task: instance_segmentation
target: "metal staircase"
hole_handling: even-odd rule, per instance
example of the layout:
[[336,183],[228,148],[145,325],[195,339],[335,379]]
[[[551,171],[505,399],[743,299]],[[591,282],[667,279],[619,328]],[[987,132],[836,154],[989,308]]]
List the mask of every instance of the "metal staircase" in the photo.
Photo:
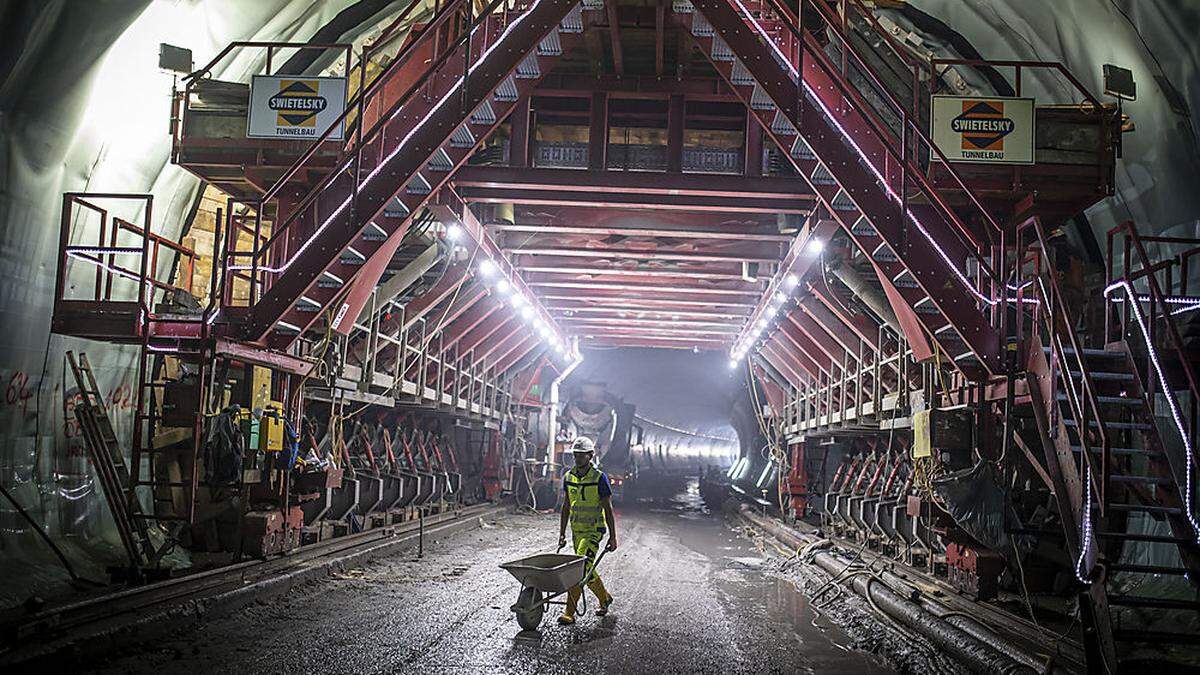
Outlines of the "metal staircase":
[[[284,350],[328,309],[335,328],[350,309],[349,301],[332,308],[334,301],[345,296],[356,277],[364,273],[361,283],[372,288],[413,219],[449,176],[504,119],[513,107],[577,40],[583,29],[582,6],[574,0],[537,0],[506,11],[502,0],[496,0],[471,19],[468,27],[456,26],[458,35],[368,130],[358,129],[341,161],[314,186],[307,185],[306,157],[302,158],[264,195],[264,202],[283,195],[304,194],[291,212],[282,212],[269,240],[236,265],[253,279],[252,304],[248,309],[231,312],[242,338]],[[411,44],[388,69],[395,74],[413,49]],[[372,270],[373,278],[365,278],[364,270]],[[438,31],[424,31],[421,40]]]
[[[1051,249],[1040,221],[1032,219],[1017,231],[1032,234],[1033,283],[1018,293],[1032,316],[1026,366],[1032,406],[1063,523],[1076,577],[1087,591],[1080,596],[1086,646],[1113,670],[1130,643],[1196,643],[1196,636],[1167,630],[1122,630],[1122,619],[1127,611],[1200,612],[1200,602],[1193,598],[1122,591],[1119,580],[1159,577],[1183,577],[1200,589],[1200,527],[1196,507],[1195,408],[1182,409],[1176,391],[1187,391],[1194,403],[1198,392],[1188,355],[1181,350],[1160,350],[1164,343],[1150,337],[1161,332],[1178,337],[1171,320],[1171,310],[1154,276],[1172,265],[1152,265],[1148,257],[1108,285],[1110,290],[1130,289],[1119,313],[1110,311],[1103,347],[1089,346],[1075,327],[1079,309],[1068,303],[1050,267]],[[1164,545],[1174,548],[1176,564],[1143,563]],[[1125,227],[1137,247],[1129,253],[1146,255],[1131,224]],[[1163,365],[1168,355],[1179,376],[1169,374]],[[1145,314],[1142,304],[1168,309],[1163,312]],[[1166,421],[1155,415],[1165,401],[1169,414]],[[1170,534],[1162,534],[1154,523],[1165,523]],[[1136,283],[1150,292],[1133,292]]]
[[[699,0],[693,3],[674,3],[677,16],[720,74],[758,117],[764,129],[814,189],[822,206],[868,257],[919,359],[930,355],[929,337],[971,380],[985,380],[1002,372],[998,337],[1004,313],[997,311],[1005,291],[994,269],[992,239],[1000,240],[1000,228],[961,178],[951,190],[935,190],[919,164],[917,150],[937,152],[906,107],[881,86],[874,86],[876,97],[894,107],[902,125],[890,130],[840,67],[832,62],[821,43],[775,2],[747,6],[742,0]],[[852,44],[843,43],[845,57],[859,64],[858,73],[872,75]],[[837,22],[828,5],[812,3],[837,36]],[[777,17],[769,24],[776,34],[769,33],[760,16]],[[946,192],[954,193],[955,207],[951,207]]]

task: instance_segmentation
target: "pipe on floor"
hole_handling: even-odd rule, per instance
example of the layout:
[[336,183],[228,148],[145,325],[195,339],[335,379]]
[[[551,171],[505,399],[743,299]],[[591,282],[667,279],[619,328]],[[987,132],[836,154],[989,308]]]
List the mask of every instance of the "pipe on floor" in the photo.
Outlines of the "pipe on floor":
[[[1025,664],[1034,657],[1016,659],[1007,654],[1020,653],[1020,649],[994,634],[987,642],[964,630],[935,615],[920,604],[897,593],[889,586],[865,575],[854,576],[851,586],[857,594],[869,600],[889,617],[924,637],[975,673],[1035,673],[1040,671]],[[745,518],[782,541],[798,549],[816,540],[743,506],[741,512]],[[836,554],[826,551],[816,551],[811,560],[831,575],[838,575],[847,568],[849,561]]]

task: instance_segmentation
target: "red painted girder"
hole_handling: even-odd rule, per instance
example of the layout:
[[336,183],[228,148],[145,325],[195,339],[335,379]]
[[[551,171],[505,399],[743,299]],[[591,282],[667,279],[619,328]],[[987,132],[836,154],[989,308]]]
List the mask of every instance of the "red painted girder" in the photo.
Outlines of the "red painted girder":
[[598,274],[585,274],[579,275],[536,273],[527,275],[527,281],[532,287],[558,286],[568,283],[584,283],[591,287],[600,288],[616,286],[624,286],[645,288],[659,286],[666,288],[694,288],[699,293],[713,292],[720,293],[732,292],[736,293],[755,294],[762,292],[762,286],[737,279],[712,280],[683,275],[660,277],[643,275],[613,276]]
[[618,76],[624,76],[624,63],[622,49],[622,43],[620,35],[620,26],[618,10],[618,2],[605,2],[605,9],[606,9],[614,69]]
[[651,293],[660,299],[673,294],[680,294],[689,296],[704,295],[715,297],[725,297],[726,301],[731,297],[752,298],[746,303],[752,305],[757,300],[758,292],[739,289],[731,289],[701,286],[642,284],[614,283],[597,283],[562,281],[539,281],[529,286],[568,289],[584,289],[593,292],[575,297],[585,297],[599,291],[617,291],[629,293]]
[[452,297],[448,306],[441,312],[436,314],[435,325],[440,326],[444,341],[448,337],[447,330],[462,316],[488,295],[488,289],[482,284],[474,283],[466,286],[466,290],[461,290],[456,297]]
[[748,323],[738,338],[739,344],[747,339],[747,335],[760,320],[769,309],[776,293],[790,294],[790,289],[784,285],[789,275],[802,280],[814,266],[819,267],[821,256],[817,248],[823,251],[839,227],[836,221],[822,218],[812,220],[793,238],[767,291],[760,299]]
[[696,328],[674,327],[668,323],[655,327],[624,325],[620,322],[612,322],[608,324],[597,324],[579,328],[580,334],[589,335],[612,335],[629,336],[654,335],[687,337],[701,335],[711,337],[728,337],[732,331],[715,328]]
[[448,324],[443,331],[443,350],[449,350],[455,347],[469,333],[498,311],[503,311],[505,305],[489,296],[472,305],[466,312],[461,314]]
[[[819,349],[816,344],[793,325],[787,322],[781,322],[771,336],[782,350],[790,354],[801,353],[811,362],[827,374],[832,372],[834,362]],[[840,362],[835,365],[840,366]]]
[[497,356],[490,371],[496,374],[503,374],[516,365],[525,357],[535,350],[545,350],[547,346],[542,343],[536,335],[530,335],[525,341],[505,354]]
[[[348,208],[339,206],[351,194],[346,178],[333,184],[326,191],[329,196],[317,200],[313,211],[330,214],[326,225],[310,239],[308,246],[275,281],[255,306],[242,328],[245,335],[256,341],[265,338],[281,317],[295,311],[295,304],[301,295],[312,291],[323,271],[336,264],[343,249],[353,241],[373,252],[380,247],[357,237],[381,213],[393,195],[403,192],[410,177],[423,167],[436,150],[444,145],[453,131],[464,122],[477,104],[490,96],[497,87],[537,45],[548,32],[556,27],[576,3],[571,0],[540,0],[508,26],[463,85],[465,107],[444,98],[418,123],[411,136],[406,137],[408,151],[389,153],[382,164],[373,169],[381,180],[365,181],[353,206]],[[538,55],[540,71],[545,73],[558,57]],[[272,345],[285,348],[295,337],[277,335]],[[562,33],[560,39],[565,50],[577,40],[574,34]],[[517,91],[531,89],[534,83],[516,78]],[[451,158],[454,164],[464,162],[468,153],[464,151]],[[439,183],[447,178],[430,171],[430,183]],[[506,108],[493,100],[492,105],[499,107],[498,119],[503,119]],[[480,45],[492,32],[486,29],[479,32]],[[415,97],[408,107],[419,108],[420,97]],[[301,333],[316,317],[309,317],[301,328]],[[475,133],[479,143],[486,134]],[[410,207],[410,215],[418,210]],[[411,113],[406,109],[402,118]]]
[[818,371],[815,366],[810,364],[803,366],[797,363],[794,357],[790,355],[786,356],[777,351],[774,345],[768,341],[763,343],[763,347],[756,352],[766,360],[795,387],[800,388],[809,377],[815,377]]
[[494,336],[502,329],[506,329],[516,323],[520,322],[520,318],[507,311],[502,307],[474,328],[467,332],[459,339],[458,346],[460,358],[464,358],[473,349],[482,348],[484,341]]
[[[428,344],[435,345],[439,326],[443,328],[448,325],[460,314],[470,308],[473,304],[486,295],[486,289],[480,286],[467,284],[470,277],[465,271],[465,266],[450,266],[440,280],[424,294],[409,301],[403,308],[404,328],[410,329],[422,318],[429,314],[450,297],[454,298],[453,304],[444,308],[442,313],[434,313],[427,325],[428,329],[427,338]],[[396,311],[391,318],[380,321],[380,332],[387,334],[397,334],[401,329],[400,323],[401,313]],[[366,343],[365,339],[359,342],[352,353],[361,360]],[[389,342],[382,342],[380,346],[380,354],[390,351],[397,346]]]
[[682,317],[698,319],[726,319],[744,323],[749,314],[745,312],[739,313],[723,312],[714,310],[706,311],[672,309],[652,309],[623,306],[597,306],[574,303],[567,303],[559,305],[551,304],[547,307],[552,311],[562,315],[571,314],[588,314],[621,316],[630,315],[640,317],[651,317],[664,320],[670,320],[674,317]]
[[554,319],[547,311],[508,258],[504,254],[472,211],[467,206],[453,188],[446,187],[442,190],[431,210],[446,223],[459,223],[468,242],[474,242],[477,247],[473,254],[476,259],[489,258],[498,266],[500,272],[504,274],[515,291],[521,293],[531,304],[538,317],[547,323],[557,335],[565,339]]
[[789,201],[804,197],[812,205],[813,190],[803,179],[787,177],[750,177],[716,174],[674,174],[654,172],[599,171],[535,168],[516,169],[505,167],[465,166],[454,172],[454,184],[464,198],[471,202],[467,188],[490,188],[522,190],[606,193],[617,191],[622,193],[656,196],[755,198]]
[[505,324],[503,328],[484,340],[474,349],[473,362],[477,364],[486,364],[489,358],[499,350],[502,351],[530,337],[533,333],[528,325],[518,317],[512,321]]
[[804,309],[827,324],[832,322],[824,320],[823,312],[827,312],[848,327],[861,339],[867,342],[875,351],[879,352],[879,324],[857,309],[841,301],[833,291],[826,286],[824,280],[815,277],[807,282],[807,289],[820,304],[804,302]]
[[676,337],[664,335],[640,335],[636,337],[624,336],[602,335],[591,336],[583,335],[580,339],[594,345],[602,345],[618,347],[645,347],[672,346],[677,347],[681,350],[689,350],[693,347],[700,347],[706,350],[717,350],[723,345],[727,344],[727,340],[715,340],[708,337],[696,337],[692,339],[688,337]]
[[674,78],[661,78],[629,74],[620,78],[613,75],[603,75],[596,77],[581,78],[576,74],[565,74],[553,73],[542,80],[534,93],[539,97],[576,98],[589,98],[593,92],[609,92],[624,99],[655,100],[664,100],[673,94],[685,94],[689,100],[716,102],[736,102],[737,98],[728,89],[724,82],[717,78],[689,74],[681,80]]
[[332,329],[345,335],[350,335],[354,328],[354,323],[372,294],[408,231],[412,220],[407,218],[400,227],[392,233],[380,248],[373,253],[366,263],[355,277],[345,298],[339,305],[332,318]]
[[536,334],[526,331],[519,331],[502,342],[498,343],[496,347],[483,356],[482,360],[477,362],[482,364],[483,370],[490,373],[498,373],[503,371],[497,370],[498,365],[508,356],[525,347],[531,348],[537,345],[539,341]]
[[578,326],[579,333],[587,335],[615,335],[631,337],[636,337],[642,335],[655,335],[688,337],[693,336],[707,336],[717,338],[722,337],[726,338],[735,331],[736,327],[729,327],[725,329],[714,327],[674,327],[668,324],[660,327],[652,327],[645,325],[628,325],[624,323],[613,322],[613,324],[594,324]]
[[683,298],[663,298],[659,295],[654,295],[652,291],[643,291],[651,296],[647,298],[630,291],[603,291],[599,289],[586,293],[576,292],[574,288],[565,288],[549,293],[542,293],[541,298],[547,301],[555,300],[584,301],[591,300],[601,304],[617,303],[621,306],[628,306],[631,310],[638,306],[671,307],[732,307],[736,310],[753,308],[756,300],[749,298],[739,300],[715,295],[705,298],[696,298],[694,294]]
[[772,364],[764,358],[760,357],[750,359],[751,367],[755,375],[762,380],[767,380],[781,387],[785,387],[791,390],[795,388],[789,380]]
[[[878,339],[877,326],[869,339],[862,337],[858,330],[832,312],[811,294],[798,299],[799,310],[829,332],[844,348],[852,353],[857,355],[858,343],[863,342],[871,352],[878,351]],[[876,325],[866,317],[860,314],[862,332]]]
[[560,319],[565,323],[578,326],[610,326],[623,328],[640,326],[657,327],[665,326],[685,330],[689,328],[709,328],[722,329],[717,332],[726,333],[730,331],[724,329],[737,329],[741,324],[742,320],[720,321],[690,320],[685,318],[675,319],[643,318],[622,317],[613,319],[591,316],[565,316]]
[[[785,318],[805,335],[829,358],[837,363],[843,363],[848,351],[822,326],[802,311],[797,310],[787,314]],[[851,361],[857,362],[859,354],[855,351],[850,353]]]
[[[905,239],[898,209],[820,111],[806,104],[798,114],[795,83],[785,69],[778,65],[767,47],[763,45],[725,0],[698,0],[694,5],[716,29],[792,124],[803,131],[810,147],[842,185],[857,208],[856,216],[865,215],[884,240],[896,244],[906,240],[909,247],[897,253],[913,271],[918,284],[931,290],[931,296],[941,311],[951,318],[957,332],[979,357],[987,369],[958,364],[965,374],[975,379],[984,379],[999,365],[998,338],[971,296],[953,278],[927,240],[915,232]],[[868,255],[877,247],[868,242],[864,244],[852,230],[850,216],[833,211],[847,232]],[[785,148],[791,146],[770,129],[770,120],[759,115],[765,129]],[[837,189],[835,185],[827,190],[815,189],[825,203],[829,203]],[[723,76],[729,77],[730,64],[709,60]],[[926,223],[936,238],[950,240],[955,236],[949,232],[939,236],[935,229],[939,224]],[[711,38],[696,38],[707,55],[711,52]],[[750,87],[733,87],[743,98],[748,104]],[[920,298],[909,298],[906,312],[912,312],[910,305]],[[803,174],[806,169],[795,162]],[[806,64],[812,56],[806,52]],[[805,79],[810,74],[806,66]],[[785,136],[790,142],[795,136]]]
[[[689,232],[695,230],[698,236],[706,238],[706,234],[701,233],[725,231],[771,233],[778,235],[777,219],[774,215],[668,211],[610,207],[541,207],[537,208],[517,207],[514,213],[516,226],[525,227],[569,227],[591,232],[612,228],[619,230],[626,228]],[[492,222],[489,227],[510,227],[508,222]]]
[[[487,288],[479,284],[473,284],[450,298],[440,310],[435,310],[429,324],[432,333],[428,343],[431,347],[437,346],[439,358],[451,352],[453,344],[450,340],[449,330],[453,328],[457,319],[465,313],[475,308],[480,301],[488,295]],[[455,337],[455,341],[462,336],[460,331]]]
[[[562,264],[548,267],[546,259],[542,258],[535,264],[523,264],[519,267],[528,274],[530,281],[541,280],[551,280],[550,275],[566,275],[574,277],[587,277],[591,280],[606,281],[600,277],[641,277],[674,278],[737,281],[742,279],[741,271],[711,272],[707,266],[685,267],[653,268],[638,267],[631,269],[623,267],[579,267]],[[606,279],[618,283],[621,279]],[[746,282],[756,284],[761,287],[761,282]]]
[[538,190],[511,188],[461,187],[460,191],[464,199],[473,203],[506,203],[543,206],[568,207],[580,206],[716,212],[742,214],[753,213],[769,214],[782,213],[806,215],[812,211],[812,202],[804,198],[779,199],[748,196],[742,198],[705,196],[651,195],[624,192],[615,189],[608,192],[595,192],[560,190]]
[[765,377],[765,373],[760,368],[756,368],[759,372],[759,377],[758,382],[769,405],[775,415],[779,415],[783,410],[786,403],[786,395],[784,389],[771,378]]
[[540,354],[531,365],[532,366],[521,371],[514,379],[512,386],[512,391],[513,399],[517,401],[527,400],[533,385],[539,379],[544,368],[548,365],[554,366],[546,354]]
[[405,328],[410,328],[419,320],[427,315],[431,310],[453,294],[465,283],[470,279],[470,270],[464,262],[458,262],[450,265],[445,271],[442,277],[429,289],[424,293],[414,298],[404,305],[403,319]]
[[[791,236],[779,233],[775,227],[733,225],[722,227],[699,227],[695,226],[671,227],[672,224],[637,226],[607,226],[559,225],[495,222],[488,227],[500,231],[518,232],[530,234],[560,234],[583,235],[593,238],[602,238],[611,236],[714,240],[729,239],[739,241],[784,242],[790,241]],[[651,219],[646,217],[643,222]]]
[[768,255],[758,251],[747,251],[743,253],[701,253],[652,250],[592,249],[562,247],[560,248],[521,248],[505,248],[513,256],[562,256],[598,258],[645,260],[666,260],[690,262],[754,262],[766,264],[779,262],[779,255]]

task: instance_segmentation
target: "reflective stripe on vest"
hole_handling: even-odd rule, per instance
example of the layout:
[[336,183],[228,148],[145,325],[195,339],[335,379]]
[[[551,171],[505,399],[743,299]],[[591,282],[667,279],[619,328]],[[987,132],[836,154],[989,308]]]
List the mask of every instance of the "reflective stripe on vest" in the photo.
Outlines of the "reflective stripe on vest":
[[573,531],[584,531],[601,529],[604,525],[599,489],[601,474],[595,467],[591,467],[588,472],[582,477],[577,476],[573,471],[568,471],[565,478],[565,483],[570,506],[570,522]]

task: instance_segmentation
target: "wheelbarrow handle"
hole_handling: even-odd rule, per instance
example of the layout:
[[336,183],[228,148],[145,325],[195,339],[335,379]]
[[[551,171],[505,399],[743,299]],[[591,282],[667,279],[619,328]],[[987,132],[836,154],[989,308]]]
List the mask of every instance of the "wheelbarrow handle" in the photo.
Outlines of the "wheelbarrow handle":
[[590,567],[591,568],[580,583],[581,585],[587,582],[594,574],[596,569],[605,556],[608,552],[607,545],[600,548],[600,553]]

